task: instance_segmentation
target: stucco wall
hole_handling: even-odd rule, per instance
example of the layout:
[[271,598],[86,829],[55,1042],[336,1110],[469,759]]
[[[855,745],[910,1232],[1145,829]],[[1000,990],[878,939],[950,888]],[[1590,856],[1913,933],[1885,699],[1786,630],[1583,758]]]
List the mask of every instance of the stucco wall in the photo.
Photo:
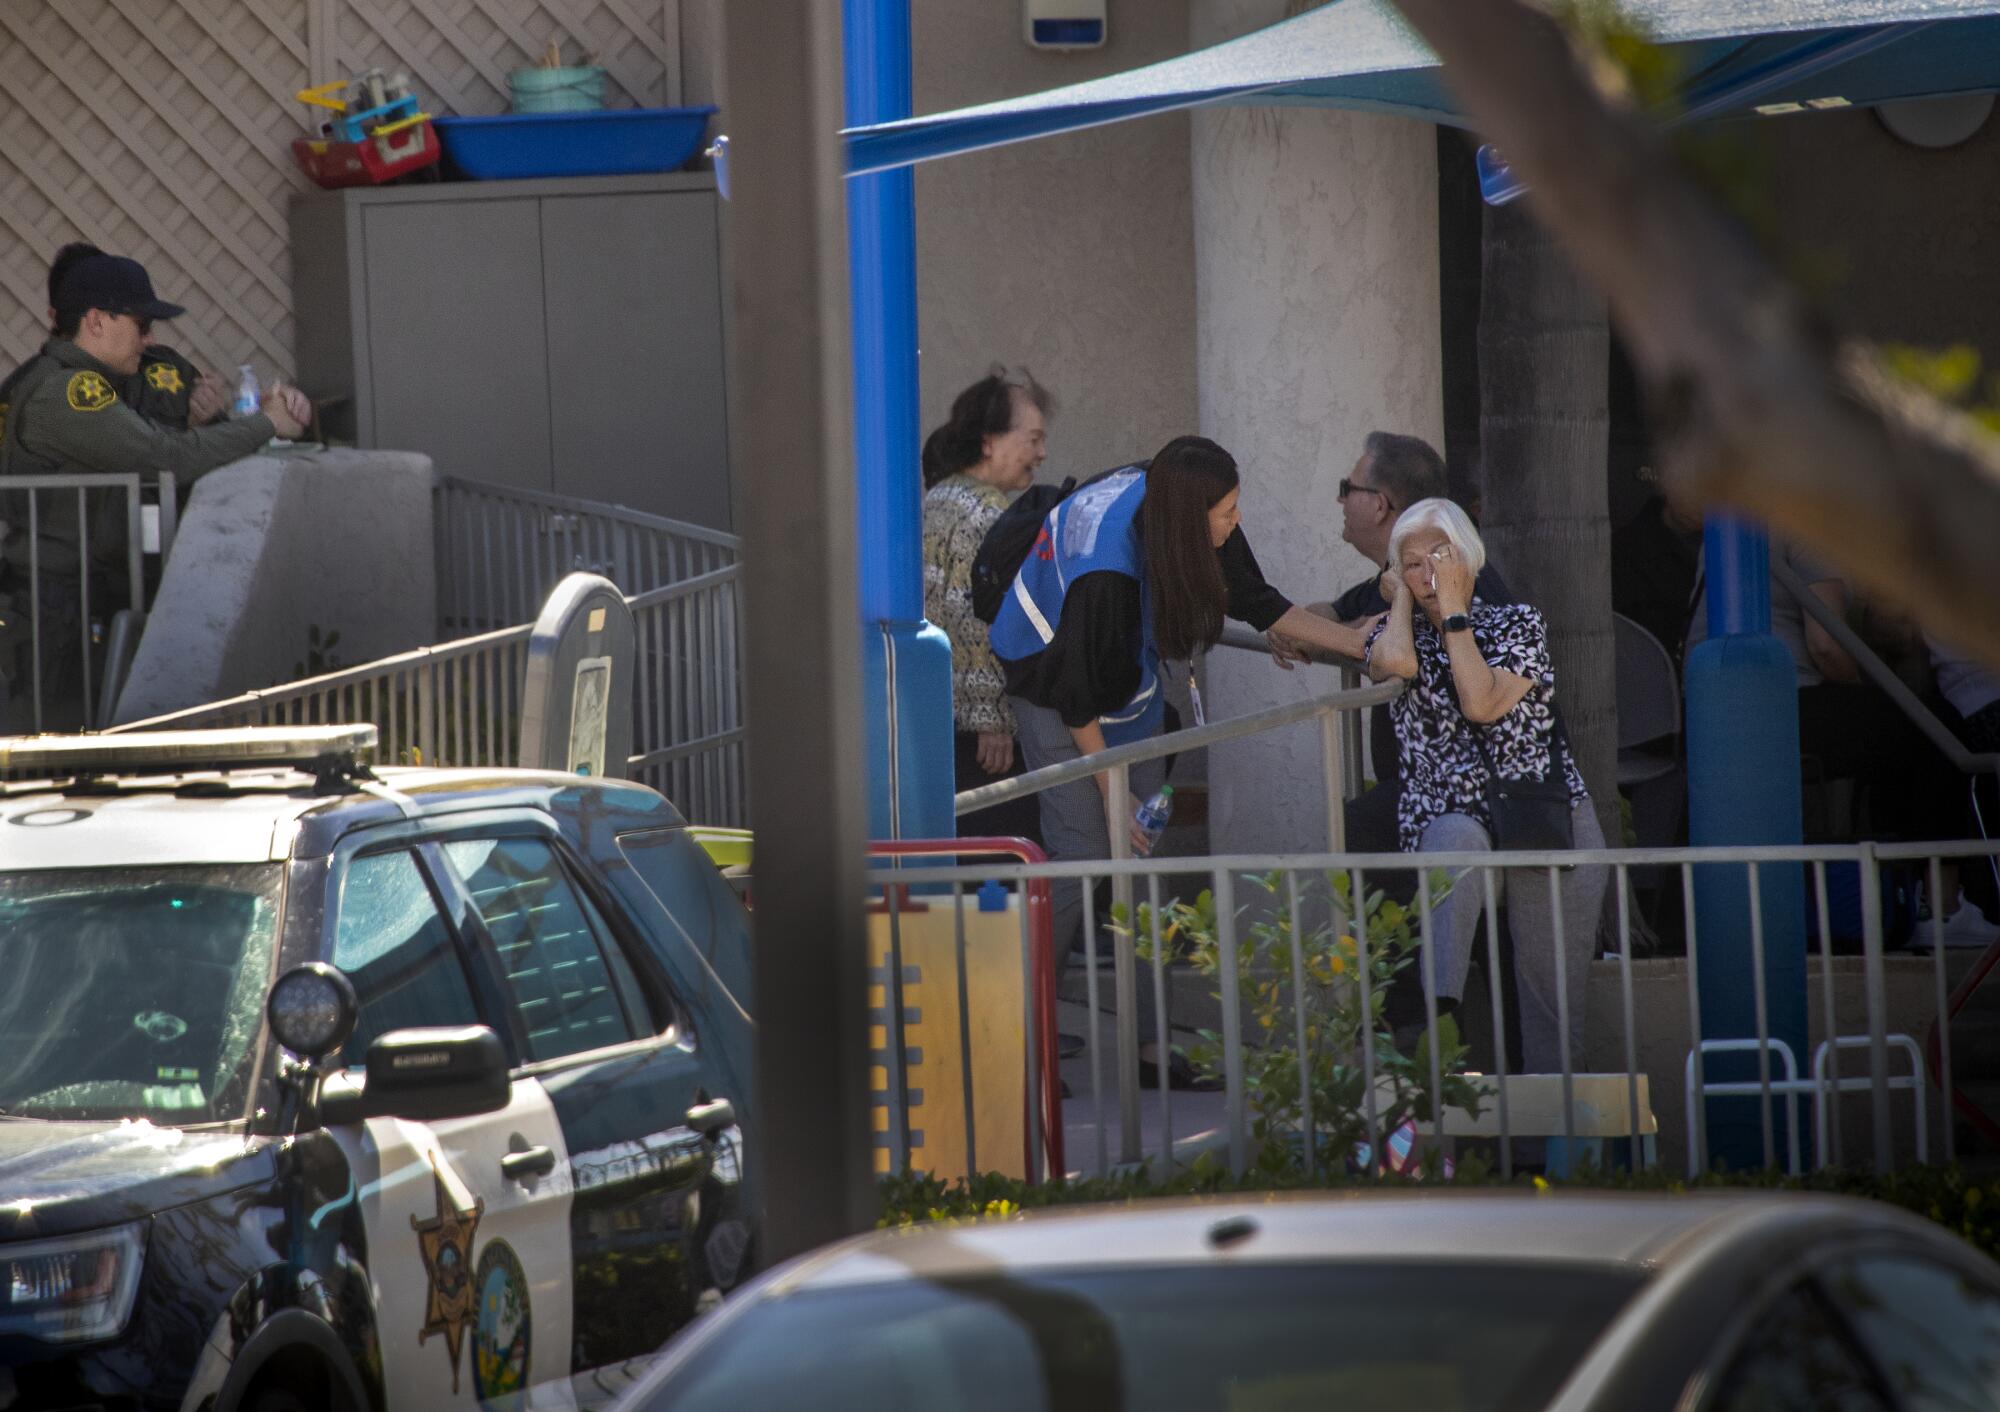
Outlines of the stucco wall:
[[202,477],[183,509],[178,535],[119,703],[117,721],[135,721],[300,678],[313,628],[340,634],[332,655],[349,667],[437,640],[431,463],[427,457],[407,452],[335,450],[307,459],[250,457]]
[[1936,346],[1965,341],[1980,349],[1989,371],[2000,367],[2000,274],[1992,255],[2000,236],[2000,115],[1994,115],[1970,141],[1942,151],[1919,150],[1892,137],[1869,111],[1799,115],[1758,124],[1757,139],[1766,147],[1770,205],[1777,214],[1786,245],[1843,328],[1871,338]]
[[[1337,482],[1352,467],[1366,431],[1380,429],[1416,434],[1441,445],[1442,424],[1434,128],[1414,121],[1327,109],[1214,109],[1194,115],[1192,133],[1200,426],[1236,455],[1245,475],[1244,524],[1269,580],[1297,602],[1323,599],[1367,576],[1368,566],[1341,542]],[[1217,853],[1324,846],[1317,732],[1308,725],[1216,749],[1209,763],[1212,846]],[[1238,714],[1331,687],[1329,670],[1282,673],[1264,656],[1223,650],[1209,657],[1211,716]],[[1208,45],[1283,18],[1285,0],[1193,0],[1192,40]]]
[[[1089,473],[1141,455],[1191,428],[1196,414],[1192,236],[1187,117],[1172,114],[926,163],[916,171],[921,405],[925,433],[943,421],[953,396],[996,361],[1028,367],[1059,400],[1044,478]],[[1108,42],[1097,51],[1035,51],[1022,40],[1019,0],[922,0],[912,6],[914,109],[921,115],[1053,88],[1181,55],[1188,49],[1188,0],[1128,0],[1111,5]],[[720,0],[681,0],[682,58],[687,102],[718,101]]]
[[[1172,436],[1192,429],[1195,413],[1193,256],[1187,117],[1170,114],[922,164],[916,174],[922,410],[925,432],[944,421],[952,397],[996,361],[1027,366],[1059,399],[1043,479],[1093,472],[1150,453]],[[1146,0],[1111,5],[1108,42],[1099,50],[1067,53],[1031,50],[1021,38],[1021,9],[1016,0],[924,0],[913,6],[915,109],[922,114],[1057,87],[1179,55],[1188,49],[1188,0]]]

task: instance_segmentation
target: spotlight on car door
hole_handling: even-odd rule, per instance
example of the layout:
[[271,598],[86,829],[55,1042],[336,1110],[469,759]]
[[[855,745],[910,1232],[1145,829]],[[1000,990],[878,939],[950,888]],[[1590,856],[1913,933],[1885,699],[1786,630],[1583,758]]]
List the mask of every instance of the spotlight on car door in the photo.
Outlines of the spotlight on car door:
[[334,1052],[353,1032],[358,1012],[358,1000],[349,979],[337,968],[322,961],[311,961],[290,970],[276,981],[268,995],[266,1011],[271,1030],[280,1043],[305,1059],[318,1062]]

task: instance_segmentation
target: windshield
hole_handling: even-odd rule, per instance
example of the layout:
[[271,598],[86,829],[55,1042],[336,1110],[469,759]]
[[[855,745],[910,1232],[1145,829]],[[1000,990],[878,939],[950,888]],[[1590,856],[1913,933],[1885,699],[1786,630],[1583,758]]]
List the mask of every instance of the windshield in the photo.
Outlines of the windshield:
[[282,864],[260,864],[0,872],[0,1078],[0,1112],[15,1116],[77,1120],[147,1119],[165,1125],[185,1125],[240,1117],[273,964]]
[[648,1412],[734,1412],[742,1407],[783,1406],[798,1412],[961,1412],[1112,1412],[1121,1408],[1261,1412],[1265,1409],[1407,1407],[1436,1412],[1506,1412],[1543,1406],[1641,1282],[1637,1276],[1605,1269],[1468,1264],[1264,1264],[1085,1271],[933,1282],[918,1279],[769,1299],[735,1320],[643,1401]]

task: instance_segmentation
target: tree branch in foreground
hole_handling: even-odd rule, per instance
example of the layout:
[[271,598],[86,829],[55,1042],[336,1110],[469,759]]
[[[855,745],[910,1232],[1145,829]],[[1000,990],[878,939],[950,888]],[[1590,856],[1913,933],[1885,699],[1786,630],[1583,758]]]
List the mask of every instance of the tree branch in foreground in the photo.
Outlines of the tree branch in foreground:
[[1673,161],[1653,127],[1597,91],[1558,24],[1527,0],[1396,0],[1396,5],[1445,62],[1445,76],[1477,127],[1530,187],[1530,206],[1604,295],[1645,386],[1668,489],[1678,499],[1738,508],[1829,560],[1875,596],[1910,613],[1925,627],[2000,666],[2000,463],[1993,438],[1971,420],[1888,376],[1869,346],[1827,333],[1739,227]]

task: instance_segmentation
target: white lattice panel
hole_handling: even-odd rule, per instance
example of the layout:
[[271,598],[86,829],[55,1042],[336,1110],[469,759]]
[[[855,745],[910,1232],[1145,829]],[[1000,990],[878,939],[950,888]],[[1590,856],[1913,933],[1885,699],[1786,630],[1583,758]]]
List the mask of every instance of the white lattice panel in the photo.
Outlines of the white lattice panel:
[[197,360],[225,372],[250,359],[267,372],[290,370],[293,328],[286,209],[291,193],[308,185],[291,162],[288,142],[308,126],[295,90],[372,66],[407,72],[432,111],[471,115],[506,111],[507,75],[557,39],[571,59],[593,52],[606,69],[608,106],[654,106],[678,101],[679,0],[0,0],[0,372],[30,356],[45,335],[46,263],[60,245],[80,238],[146,263],[162,295],[189,308],[169,338]]

